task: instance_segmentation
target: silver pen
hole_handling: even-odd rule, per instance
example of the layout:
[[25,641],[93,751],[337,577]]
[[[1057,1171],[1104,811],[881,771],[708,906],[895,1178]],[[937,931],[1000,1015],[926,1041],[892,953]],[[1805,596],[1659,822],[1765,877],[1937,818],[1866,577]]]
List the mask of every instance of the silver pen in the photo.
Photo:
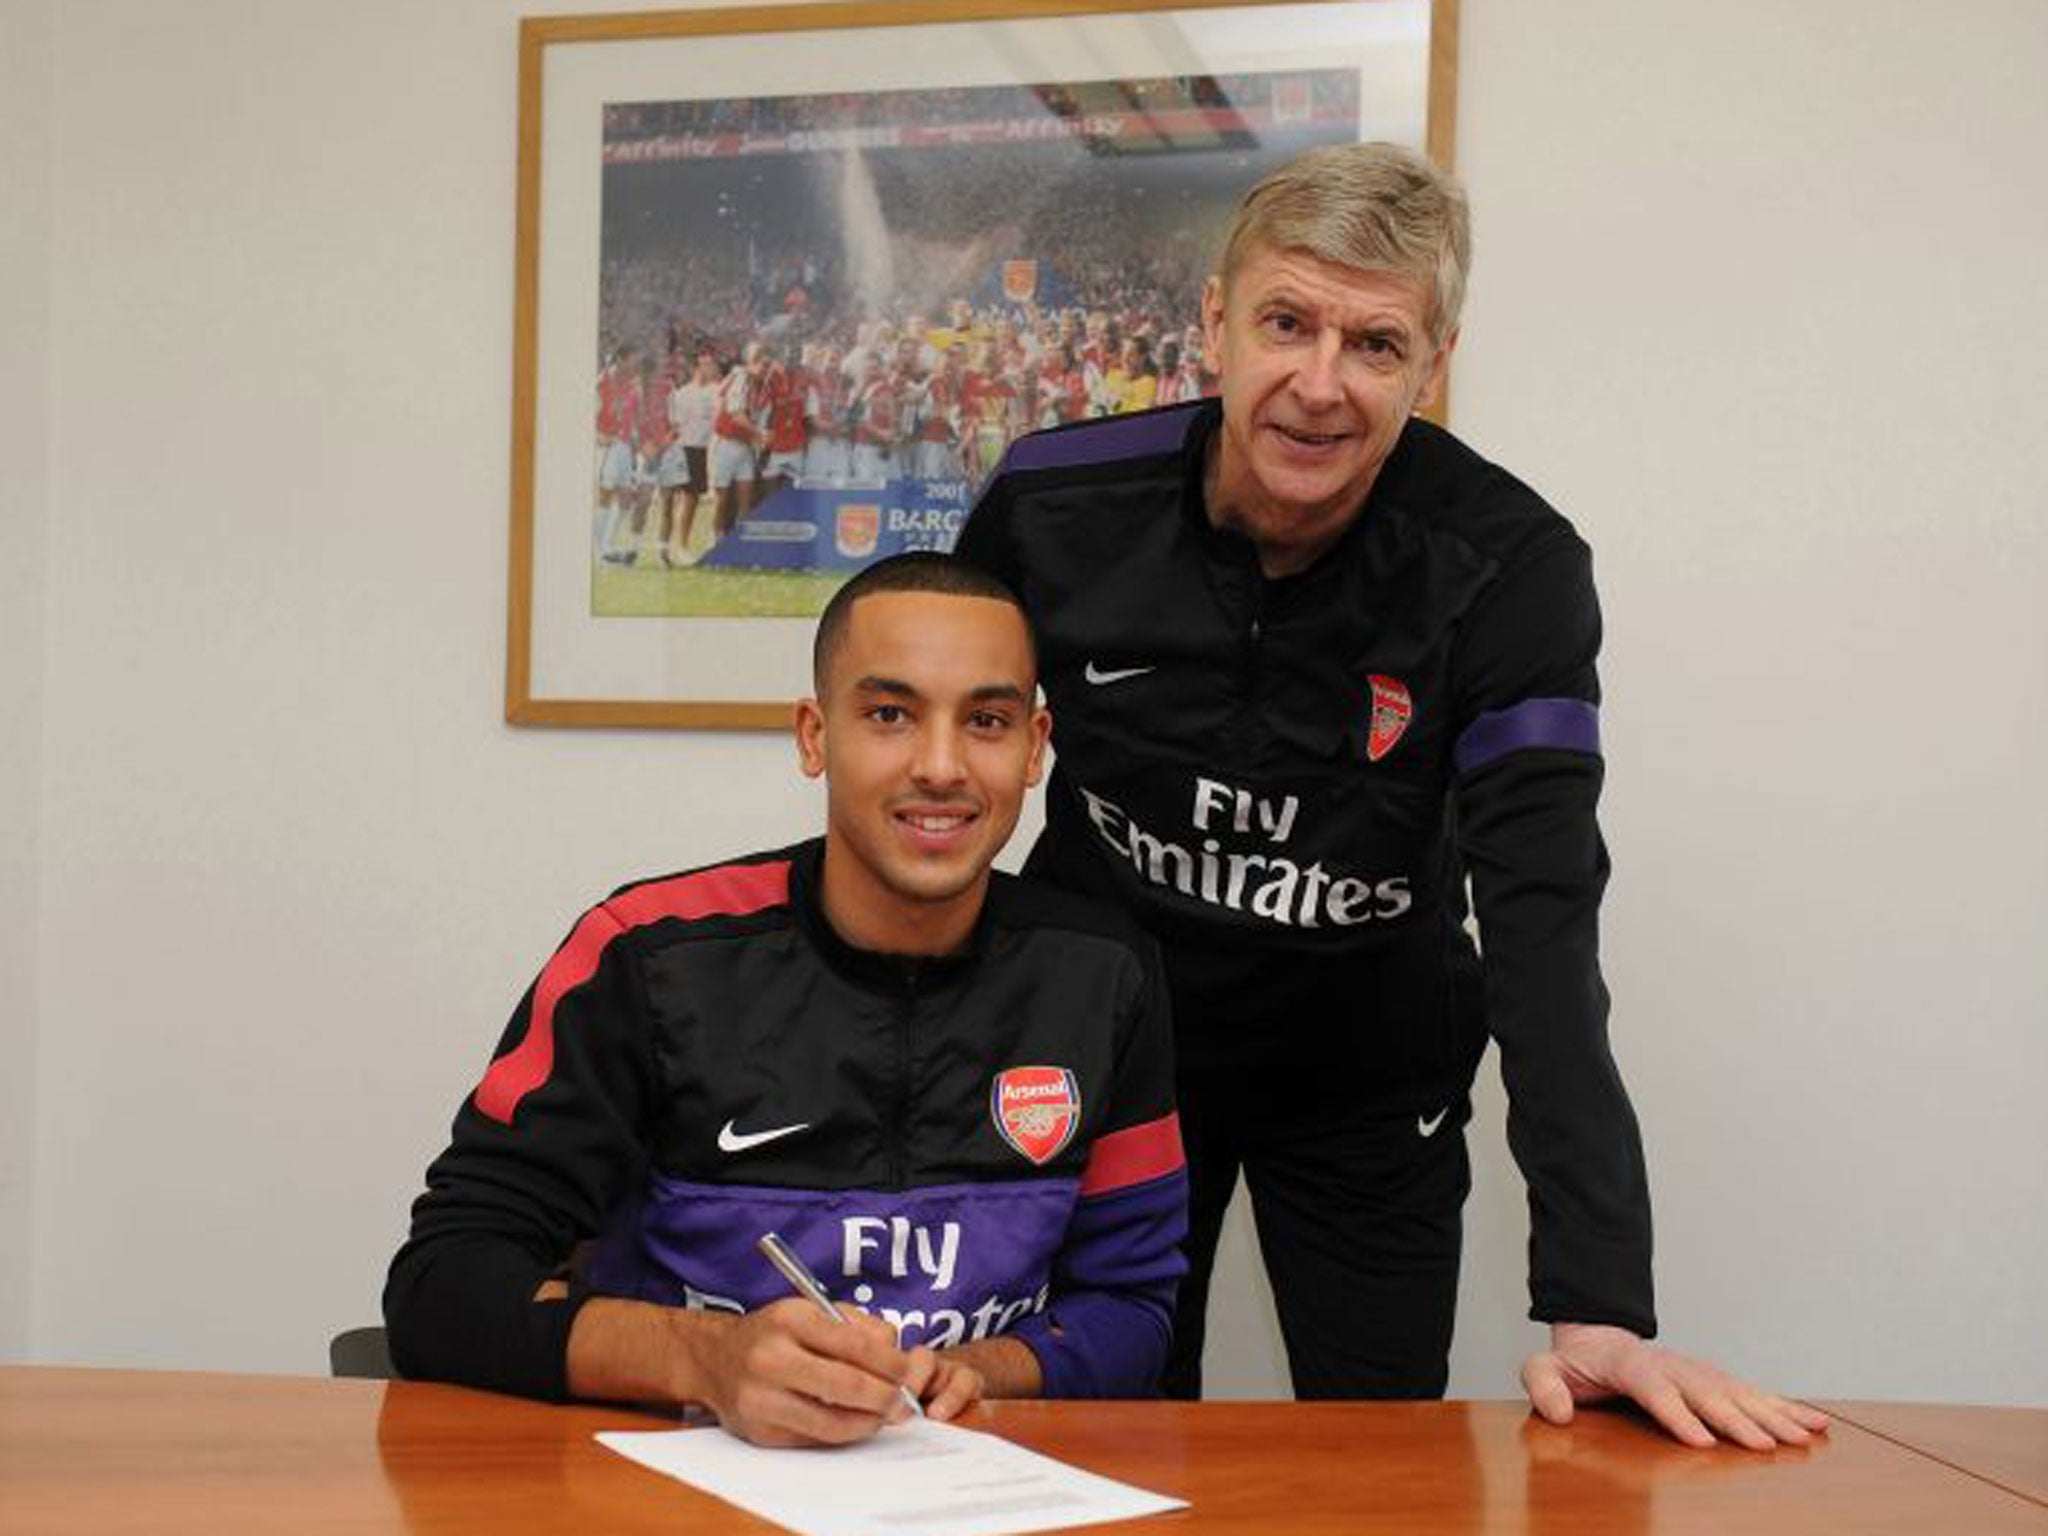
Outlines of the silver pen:
[[[850,1324],[850,1320],[839,1311],[818,1279],[778,1234],[770,1230],[760,1237],[756,1245],[799,1295],[809,1300],[836,1323]],[[906,1386],[898,1383],[898,1392],[914,1415],[924,1417],[922,1406]]]

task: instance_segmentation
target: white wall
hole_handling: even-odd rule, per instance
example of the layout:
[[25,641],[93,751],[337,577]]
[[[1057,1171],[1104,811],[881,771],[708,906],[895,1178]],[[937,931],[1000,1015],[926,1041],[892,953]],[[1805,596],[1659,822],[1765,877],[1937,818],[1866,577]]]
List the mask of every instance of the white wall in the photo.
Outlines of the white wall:
[[[2031,272],[2047,236],[2035,162],[2048,133],[2048,14],[2027,0],[1930,10],[1901,4],[1466,0],[1460,157],[1478,209],[1480,254],[1453,425],[1555,498],[1596,544],[1609,618],[1610,837],[1618,867],[1607,932],[1618,1047],[1645,1121],[1658,1199],[1663,1311],[1672,1340],[1803,1392],[2048,1402],[2048,1236],[2044,1236],[2048,815],[2021,776],[2048,744],[2048,469],[2041,446],[2048,304]],[[784,838],[815,816],[781,741],[740,736],[514,731],[500,724],[511,263],[515,0],[345,6],[107,0],[55,13],[51,92],[23,96],[27,143],[7,137],[10,180],[54,145],[48,267],[0,246],[8,316],[49,296],[48,487],[37,524],[35,359],[0,363],[0,390],[25,395],[29,471],[0,528],[46,608],[39,821],[3,824],[41,860],[36,946],[32,1357],[317,1371],[329,1330],[367,1319],[419,1174],[520,988],[581,903],[621,878]],[[1505,1396],[1524,1340],[1520,1198],[1486,1095],[1455,1392]],[[1225,1391],[1270,1391],[1280,1379],[1240,1233],[1214,1377]],[[7,659],[0,684],[34,710],[36,669]]]
[[1571,508],[1598,549],[1609,626],[1610,820],[1618,870],[1606,926],[1620,1050],[1646,1129],[1660,1219],[1661,1306],[1668,1334],[1750,1371],[1832,1392],[2048,1400],[2048,946],[2048,805],[2034,788],[2048,738],[2048,312],[2037,259],[2048,239],[2038,168],[2048,137],[2048,10],[2030,3],[1782,5],[1741,0],[1685,7],[1550,8],[1476,5],[1466,62],[1473,112],[1463,144],[1489,254],[1475,297],[1460,425]]
[[48,503],[49,305],[51,34],[48,4],[0,2],[0,34],[9,44],[0,54],[0,244],[0,1359],[21,1356],[28,1344],[34,1111],[39,815],[44,650],[44,515]]

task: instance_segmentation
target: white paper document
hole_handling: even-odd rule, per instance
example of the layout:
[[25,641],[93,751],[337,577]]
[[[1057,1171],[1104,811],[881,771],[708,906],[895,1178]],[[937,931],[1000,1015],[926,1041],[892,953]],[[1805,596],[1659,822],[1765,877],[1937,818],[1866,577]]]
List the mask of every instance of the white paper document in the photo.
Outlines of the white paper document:
[[918,1418],[889,1428],[862,1444],[828,1449],[765,1449],[747,1444],[719,1429],[600,1433],[595,1438],[616,1452],[807,1536],[1004,1536],[1128,1518],[1185,1507],[1184,1503],[1068,1466],[992,1435]]

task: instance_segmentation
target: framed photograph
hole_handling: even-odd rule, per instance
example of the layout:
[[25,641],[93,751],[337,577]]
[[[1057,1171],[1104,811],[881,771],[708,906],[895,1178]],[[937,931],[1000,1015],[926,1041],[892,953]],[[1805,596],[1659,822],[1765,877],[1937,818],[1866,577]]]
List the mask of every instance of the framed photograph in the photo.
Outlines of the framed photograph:
[[782,728],[818,611],[840,583],[869,561],[910,548],[951,548],[983,477],[1017,433],[1080,417],[1140,409],[1215,390],[1201,354],[1199,295],[1237,201],[1255,181],[1309,145],[1387,138],[1451,161],[1456,0],[1121,0],[897,0],[529,19],[522,22],[507,720],[533,725]]

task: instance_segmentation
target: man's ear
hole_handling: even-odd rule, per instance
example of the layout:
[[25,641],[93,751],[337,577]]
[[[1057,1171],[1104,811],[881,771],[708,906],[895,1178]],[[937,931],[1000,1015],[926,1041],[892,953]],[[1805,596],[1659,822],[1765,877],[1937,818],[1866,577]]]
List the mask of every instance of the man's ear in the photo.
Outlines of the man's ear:
[[1043,778],[1044,760],[1051,730],[1052,718],[1048,709],[1040,707],[1033,711],[1030,722],[1031,743],[1025,776],[1026,787],[1037,787]]
[[808,778],[816,779],[824,773],[826,767],[824,714],[818,700],[807,696],[796,703],[794,715],[794,735],[798,751],[800,771]]
[[1212,275],[1205,282],[1201,299],[1201,313],[1204,351],[1203,365],[1212,372],[1220,371],[1223,361],[1225,297],[1221,275]]
[[1434,405],[1440,394],[1450,361],[1461,334],[1461,330],[1453,330],[1443,344],[1436,349],[1430,365],[1430,372],[1415,403],[1414,410],[1419,413]]

